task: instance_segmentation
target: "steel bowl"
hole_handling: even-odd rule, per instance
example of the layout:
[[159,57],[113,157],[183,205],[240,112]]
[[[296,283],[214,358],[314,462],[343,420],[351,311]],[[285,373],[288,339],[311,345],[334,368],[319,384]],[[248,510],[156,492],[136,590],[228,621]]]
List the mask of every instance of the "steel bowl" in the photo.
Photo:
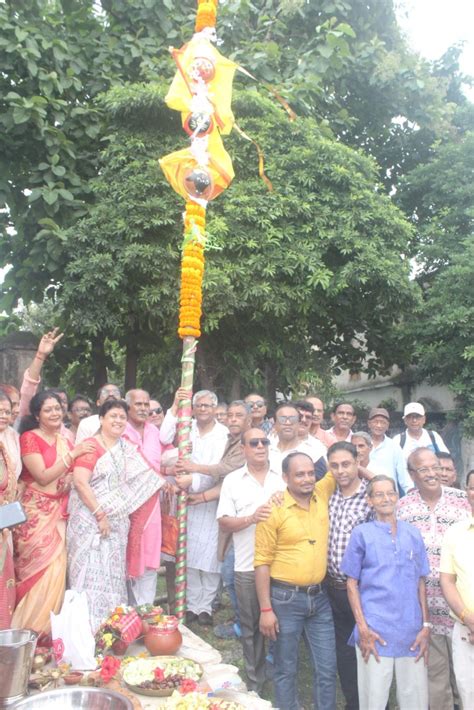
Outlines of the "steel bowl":
[[24,698],[12,706],[12,710],[22,709],[35,710],[133,710],[133,704],[129,699],[117,692],[102,688],[84,687],[65,687],[57,690],[47,691]]

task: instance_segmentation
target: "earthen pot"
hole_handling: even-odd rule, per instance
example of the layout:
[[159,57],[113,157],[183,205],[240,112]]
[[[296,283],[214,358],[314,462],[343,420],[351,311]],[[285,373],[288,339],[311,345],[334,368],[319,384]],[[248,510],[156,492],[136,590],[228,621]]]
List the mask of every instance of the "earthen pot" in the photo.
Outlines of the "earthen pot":
[[161,655],[174,655],[175,653],[180,647],[182,643],[182,637],[181,633],[177,627],[164,629],[150,624],[148,630],[144,636],[144,642],[145,646],[152,656]]

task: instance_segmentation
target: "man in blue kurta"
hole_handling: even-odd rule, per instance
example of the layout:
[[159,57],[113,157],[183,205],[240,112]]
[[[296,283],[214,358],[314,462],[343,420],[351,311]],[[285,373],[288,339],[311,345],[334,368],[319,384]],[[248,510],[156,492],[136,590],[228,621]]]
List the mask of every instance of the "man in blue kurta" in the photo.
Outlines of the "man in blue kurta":
[[381,474],[370,481],[367,488],[367,500],[375,515],[375,520],[358,526],[352,532],[340,569],[347,577],[347,592],[356,623],[349,643],[356,645],[359,705],[366,710],[384,710],[387,703],[394,670],[397,683],[397,698],[400,710],[428,710],[427,672],[426,667],[431,625],[429,621],[424,578],[430,571],[422,536],[414,526],[396,519],[397,492],[394,479]]

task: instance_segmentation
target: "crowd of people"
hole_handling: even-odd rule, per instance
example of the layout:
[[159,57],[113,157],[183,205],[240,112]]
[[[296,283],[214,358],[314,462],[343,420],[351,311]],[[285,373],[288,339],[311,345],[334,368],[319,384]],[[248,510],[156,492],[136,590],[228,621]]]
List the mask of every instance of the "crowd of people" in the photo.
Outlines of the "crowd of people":
[[442,710],[474,707],[474,470],[468,473],[465,492],[450,453],[440,435],[426,428],[424,405],[413,401],[404,407],[405,433],[389,438],[390,414],[384,407],[370,409],[366,430],[353,431],[356,415],[350,402],[335,403],[330,415],[331,427],[324,429],[324,404],[316,395],[280,403],[269,418],[265,398],[255,392],[226,406],[208,389],[193,394],[189,456],[177,457],[178,404],[192,394],[179,388],[167,413],[145,390],[132,389],[123,396],[118,385],[107,383],[97,392],[96,414],[88,397],[78,394],[70,400],[62,387],[39,391],[42,366],[62,337],[56,330],[44,335],[19,391],[9,384],[0,384],[0,505],[20,500],[27,522],[1,532],[0,573],[0,628],[31,628],[48,638],[51,612],[59,613],[66,588],[86,591],[92,632],[116,605],[154,603],[159,567],[165,565],[169,605],[174,606],[173,518],[178,492],[186,493],[188,504],[186,624],[210,626],[222,583],[230,596],[234,619],[213,629],[218,636],[240,638],[248,687],[259,694],[271,676],[279,710],[300,710],[298,679],[299,642],[303,636],[313,670],[314,708],[335,709],[337,674],[348,710],[384,710],[395,673],[400,710]]

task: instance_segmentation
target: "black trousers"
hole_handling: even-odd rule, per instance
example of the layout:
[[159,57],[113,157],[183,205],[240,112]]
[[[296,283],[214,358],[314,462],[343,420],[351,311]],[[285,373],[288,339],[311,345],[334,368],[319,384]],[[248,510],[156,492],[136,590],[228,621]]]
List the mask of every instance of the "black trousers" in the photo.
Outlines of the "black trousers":
[[357,678],[357,665],[355,648],[347,644],[355,625],[355,620],[348,599],[347,591],[343,589],[336,589],[328,584],[327,589],[332,609],[334,621],[336,644],[337,668],[340,681],[346,704],[346,710],[359,710]]

